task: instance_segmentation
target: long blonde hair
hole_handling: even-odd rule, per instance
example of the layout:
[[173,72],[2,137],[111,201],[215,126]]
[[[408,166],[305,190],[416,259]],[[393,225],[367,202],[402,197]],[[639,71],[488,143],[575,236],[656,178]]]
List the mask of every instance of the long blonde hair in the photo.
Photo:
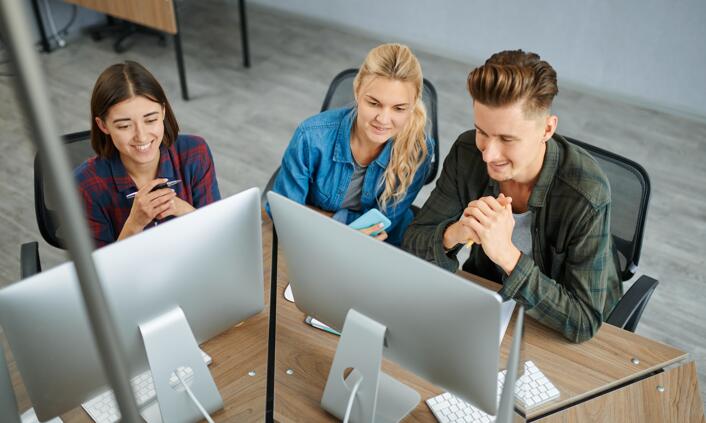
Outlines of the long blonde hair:
[[378,76],[403,82],[411,82],[416,89],[412,114],[406,126],[395,136],[390,159],[384,174],[384,190],[378,201],[380,208],[384,209],[391,199],[394,205],[404,198],[416,172],[429,153],[427,148],[425,128],[426,124],[426,111],[422,100],[423,84],[423,77],[421,67],[417,59],[407,46],[399,44],[383,44],[373,49],[369,52],[359,70],[353,83],[353,90],[356,97],[364,80],[371,76]]

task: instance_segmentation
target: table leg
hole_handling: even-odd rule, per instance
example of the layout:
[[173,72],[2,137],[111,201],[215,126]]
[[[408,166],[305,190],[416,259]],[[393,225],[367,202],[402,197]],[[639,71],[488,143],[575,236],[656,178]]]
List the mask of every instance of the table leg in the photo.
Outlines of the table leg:
[[40,32],[42,49],[43,52],[47,53],[51,52],[51,50],[43,22],[41,14],[37,0],[32,0],[32,5],[35,18],[37,22],[37,26]]
[[182,97],[185,101],[189,101],[189,97],[187,84],[184,64],[182,48],[181,41],[180,21],[179,16],[179,11],[176,3],[174,3],[174,10],[176,22],[177,31],[174,35],[174,44],[181,89]]
[[248,38],[247,19],[245,7],[245,0],[239,0],[239,13],[240,17],[241,39],[242,47],[243,61],[244,67],[249,68],[250,64],[249,43]]

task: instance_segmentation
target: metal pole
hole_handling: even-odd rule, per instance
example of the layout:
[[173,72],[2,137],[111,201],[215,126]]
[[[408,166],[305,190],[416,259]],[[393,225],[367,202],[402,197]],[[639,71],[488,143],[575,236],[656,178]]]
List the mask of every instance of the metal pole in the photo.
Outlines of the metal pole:
[[240,17],[241,37],[242,52],[243,58],[243,63],[245,68],[250,68],[250,62],[249,43],[248,39],[247,18],[245,4],[245,0],[239,0],[239,13]]
[[178,74],[180,82],[182,97],[185,101],[189,101],[189,97],[184,64],[181,40],[179,11],[179,7],[174,1],[173,7],[174,9],[177,31],[174,35],[174,42],[176,58],[177,60]]
[[14,392],[10,375],[6,363],[3,347],[0,343],[0,415],[5,423],[22,423],[18,413],[16,399]]
[[275,377],[276,327],[276,304],[278,296],[277,272],[278,268],[278,239],[276,229],[273,221],[272,226],[272,246],[271,269],[270,303],[269,318],[268,355],[266,393],[266,398],[265,423],[271,423],[274,421],[274,393]]
[[5,35],[17,77],[17,97],[22,101],[32,134],[50,177],[49,182],[58,194],[60,217],[67,227],[67,244],[70,255],[75,265],[84,301],[95,340],[102,360],[103,368],[117,399],[123,421],[130,422],[141,422],[129,381],[125,355],[107,305],[91,255],[93,244],[89,236],[84,215],[72,175],[67,155],[57,131],[38,57],[32,46],[29,22],[20,0],[0,0],[0,28],[6,29]]
[[519,365],[524,366],[524,362],[521,358],[521,348],[523,341],[524,306],[519,305],[515,325],[513,331],[513,336],[512,343],[508,357],[505,380],[498,408],[496,423],[512,423],[514,420],[514,393],[518,370]]

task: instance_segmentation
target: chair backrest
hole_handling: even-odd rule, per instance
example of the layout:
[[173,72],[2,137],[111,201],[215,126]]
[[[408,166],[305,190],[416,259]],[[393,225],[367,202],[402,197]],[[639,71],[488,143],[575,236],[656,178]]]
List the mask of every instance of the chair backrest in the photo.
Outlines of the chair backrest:
[[[359,69],[352,68],[343,71],[336,75],[330,84],[321,108],[321,112],[331,109],[345,107],[351,107],[355,105],[353,90],[353,81]],[[424,184],[432,183],[437,176],[439,163],[439,150],[437,98],[437,94],[433,84],[425,78],[423,82],[423,90],[422,97],[427,113],[428,122],[427,127],[427,135],[432,137],[435,141],[430,172]]]
[[[58,207],[58,202],[54,193],[51,189],[42,167],[40,155],[35,155],[34,168],[35,208],[37,223],[42,237],[52,246],[65,249],[65,245],[62,226],[59,220],[59,216],[56,211]],[[72,169],[76,167],[95,154],[90,144],[90,131],[83,131],[65,135],[62,137],[69,157],[70,165]]]
[[619,257],[621,276],[623,281],[630,279],[636,271],[640,256],[647,211],[650,195],[650,181],[646,170],[639,164],[627,158],[569,137],[565,137],[568,141],[585,149],[592,155],[608,178],[611,189],[611,232]]

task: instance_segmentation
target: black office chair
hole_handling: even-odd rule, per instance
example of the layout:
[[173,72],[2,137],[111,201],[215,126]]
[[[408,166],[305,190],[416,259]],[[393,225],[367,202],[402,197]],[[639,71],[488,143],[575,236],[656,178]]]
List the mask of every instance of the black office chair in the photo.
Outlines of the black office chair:
[[[353,81],[359,69],[351,68],[341,72],[334,77],[330,84],[321,108],[321,112],[334,108],[351,107],[355,105],[353,90]],[[427,113],[428,124],[427,127],[427,134],[433,138],[435,142],[430,170],[426,180],[425,185],[433,182],[437,176],[439,163],[439,139],[438,134],[437,95],[436,91],[432,83],[425,78],[423,81],[423,90],[422,97]],[[265,196],[272,188],[277,175],[279,171],[279,166],[270,178],[262,194],[263,204],[266,200]]]
[[[644,168],[636,162],[621,156],[572,138],[564,137],[570,142],[588,151],[596,160],[609,179],[611,190],[611,232],[617,252],[621,279],[626,282],[635,275],[639,261],[650,194],[650,180]],[[611,313],[606,322],[615,326],[634,332],[650,297],[658,284],[657,280],[643,274],[622,297]]]
[[[37,153],[34,162],[34,186],[35,210],[37,222],[41,235],[47,243],[57,248],[66,249],[64,238],[63,229],[56,210],[58,202],[55,197],[53,192],[48,188],[48,184],[41,165],[41,159]],[[63,135],[62,139],[65,144],[71,167],[75,168],[87,159],[95,155],[90,143],[90,130]],[[21,245],[21,278],[23,279],[41,271],[41,266],[37,240]]]
[[86,29],[94,41],[101,41],[104,37],[115,36],[116,38],[113,44],[113,50],[120,54],[125,52],[131,48],[136,42],[136,35],[142,34],[156,37],[161,47],[166,47],[167,42],[165,33],[151,28],[128,21],[112,17],[108,15],[106,24],[92,26]]

